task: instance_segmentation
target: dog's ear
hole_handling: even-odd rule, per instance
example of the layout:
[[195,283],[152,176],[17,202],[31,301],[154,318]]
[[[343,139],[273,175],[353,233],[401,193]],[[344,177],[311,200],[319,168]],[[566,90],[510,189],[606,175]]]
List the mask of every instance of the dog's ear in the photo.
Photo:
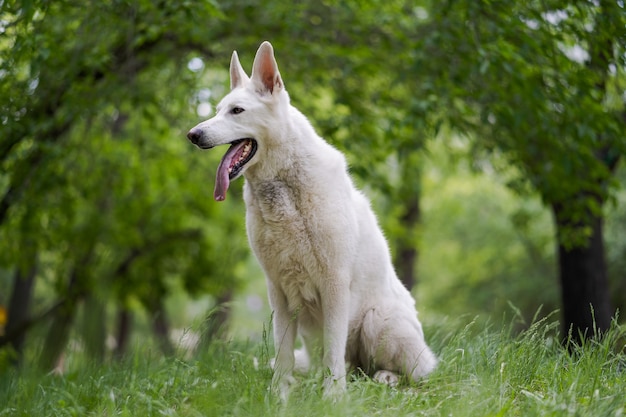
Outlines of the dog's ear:
[[243,69],[238,58],[238,55],[236,51],[233,51],[230,64],[230,82],[231,90],[241,86],[250,79],[249,78]]
[[274,55],[273,48],[269,42],[266,41],[262,43],[257,52],[254,60],[252,72],[252,80],[255,84],[257,90],[262,94],[268,92],[271,94],[283,88],[283,84]]

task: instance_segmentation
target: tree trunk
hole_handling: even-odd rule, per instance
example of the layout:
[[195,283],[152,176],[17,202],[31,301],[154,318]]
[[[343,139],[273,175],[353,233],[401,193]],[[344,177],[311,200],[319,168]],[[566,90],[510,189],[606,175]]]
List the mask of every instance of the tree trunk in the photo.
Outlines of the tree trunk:
[[76,309],[76,300],[68,300],[59,309],[53,319],[45,339],[42,351],[39,360],[39,364],[40,368],[46,371],[52,370],[56,367],[57,363],[61,357],[69,339],[70,332]]
[[200,343],[200,349],[205,350],[214,339],[222,337],[225,331],[225,326],[230,316],[230,303],[232,299],[232,290],[227,290],[219,296],[216,301],[216,305],[210,312],[205,321],[205,325],[202,331]]
[[415,285],[417,281],[416,276],[416,264],[418,255],[418,251],[415,240],[413,237],[417,226],[420,220],[420,216],[419,197],[416,195],[412,195],[404,202],[405,212],[401,219],[401,224],[403,228],[403,235],[398,240],[397,246],[396,265],[399,278],[408,290],[411,290]]
[[167,320],[166,312],[161,300],[159,300],[156,309],[152,312],[153,316],[153,330],[160,348],[164,355],[169,356],[173,356],[175,352],[175,349],[169,337],[170,333],[169,324]]
[[15,355],[14,360],[14,365],[20,365],[22,358],[22,352],[30,311],[30,307],[37,268],[35,261],[26,274],[24,274],[21,268],[17,268],[14,277],[13,287],[9,303],[8,320],[3,339],[0,345],[8,344],[13,350]]
[[98,298],[91,295],[86,297],[85,301],[82,305],[83,310],[82,319],[82,335],[86,351],[90,357],[99,363],[104,361],[106,353],[106,307],[104,302]]
[[599,216],[591,216],[590,225],[592,232],[585,245],[571,247],[561,240],[564,229],[572,226],[570,219],[565,216],[560,206],[553,205],[553,209],[557,226],[558,242],[558,256],[562,303],[562,325],[565,336],[571,331],[571,341],[578,344],[588,337],[599,336],[610,327],[613,310],[611,306],[603,239],[603,218]]
[[53,370],[65,349],[68,342],[72,325],[78,306],[79,300],[86,295],[86,290],[85,277],[81,276],[84,266],[88,263],[92,247],[79,264],[75,266],[71,273],[67,288],[66,297],[63,303],[59,307],[55,314],[45,339],[42,351],[39,360],[39,365],[42,370]]
[[394,263],[399,279],[410,292],[417,283],[416,269],[418,254],[417,240],[418,227],[421,221],[421,206],[420,208],[422,165],[419,153],[411,149],[399,149],[399,160],[402,180],[398,188],[394,198],[402,206],[403,210],[399,220],[401,228],[396,244],[396,251]]
[[113,353],[114,357],[119,359],[125,356],[128,346],[131,324],[132,326],[132,316],[130,311],[126,307],[122,305],[119,309],[117,319],[116,342],[116,346]]
[[54,317],[47,334],[39,360],[39,365],[42,370],[49,371],[55,369],[64,351],[68,341],[76,307],[68,303],[60,308],[58,314]]

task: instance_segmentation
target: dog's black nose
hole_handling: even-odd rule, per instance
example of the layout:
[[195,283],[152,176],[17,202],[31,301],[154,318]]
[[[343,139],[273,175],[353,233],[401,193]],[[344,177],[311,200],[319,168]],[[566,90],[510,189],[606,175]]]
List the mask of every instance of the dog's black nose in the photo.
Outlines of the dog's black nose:
[[197,145],[200,140],[201,136],[201,131],[200,131],[196,129],[193,129],[189,131],[187,135],[188,138],[192,143]]

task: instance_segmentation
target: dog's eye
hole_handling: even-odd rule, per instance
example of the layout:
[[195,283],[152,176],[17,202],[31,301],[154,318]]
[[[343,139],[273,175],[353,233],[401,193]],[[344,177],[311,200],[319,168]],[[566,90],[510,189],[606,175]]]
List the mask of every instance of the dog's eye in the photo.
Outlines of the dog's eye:
[[245,110],[243,108],[239,107],[235,107],[231,109],[231,113],[236,115],[241,113]]

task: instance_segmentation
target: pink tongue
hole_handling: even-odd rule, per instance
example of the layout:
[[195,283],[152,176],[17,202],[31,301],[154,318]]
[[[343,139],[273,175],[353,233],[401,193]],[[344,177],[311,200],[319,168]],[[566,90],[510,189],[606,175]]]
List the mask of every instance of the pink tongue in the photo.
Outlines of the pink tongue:
[[216,182],[214,192],[214,199],[217,201],[221,201],[225,200],[227,190],[228,190],[230,182],[229,175],[229,169],[232,163],[233,159],[238,159],[247,141],[243,141],[239,143],[231,146],[223,157],[218,167],[216,177]]

